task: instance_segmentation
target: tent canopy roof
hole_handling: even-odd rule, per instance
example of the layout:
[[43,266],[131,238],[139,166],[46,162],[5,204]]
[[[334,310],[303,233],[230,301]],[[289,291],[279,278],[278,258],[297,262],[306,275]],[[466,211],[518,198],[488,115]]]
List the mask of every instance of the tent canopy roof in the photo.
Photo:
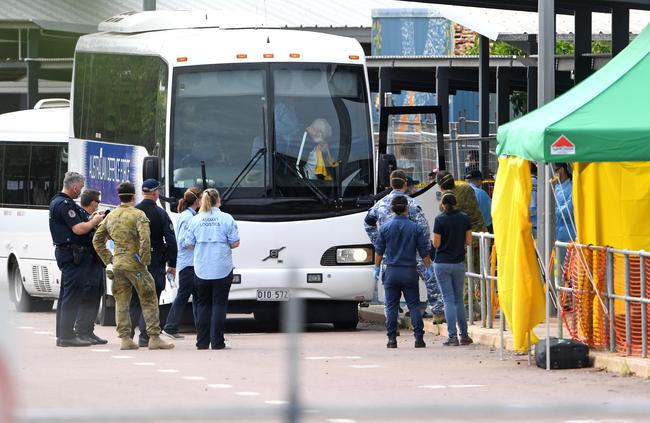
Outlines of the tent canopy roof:
[[498,143],[497,154],[518,156],[533,161],[560,162],[650,161],[650,84],[647,79],[650,74],[650,24],[631,44],[600,70],[555,100],[532,112],[499,128],[497,136]]

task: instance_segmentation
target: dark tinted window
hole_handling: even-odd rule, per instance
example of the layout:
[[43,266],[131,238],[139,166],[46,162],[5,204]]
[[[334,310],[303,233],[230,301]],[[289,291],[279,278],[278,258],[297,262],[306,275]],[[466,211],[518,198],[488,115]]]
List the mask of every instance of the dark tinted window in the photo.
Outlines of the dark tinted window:
[[19,206],[47,206],[53,195],[61,189],[64,175],[67,170],[67,147],[60,145],[36,144],[6,144],[0,146],[0,179],[2,183],[2,189],[0,193],[0,204]]
[[160,145],[159,156],[164,154],[167,77],[167,66],[159,57],[110,54],[76,53],[75,64],[73,113],[75,138],[97,140],[144,146],[152,154],[156,145]]
[[5,152],[4,163],[2,167],[3,171],[3,204],[10,204],[19,205],[26,204],[29,168],[30,162],[30,145],[6,145]]
[[62,163],[62,147],[50,145],[44,146],[36,145],[31,148],[31,162],[29,180],[29,204],[34,205],[48,205],[50,200],[56,192],[61,189],[63,176],[65,172],[61,173]]

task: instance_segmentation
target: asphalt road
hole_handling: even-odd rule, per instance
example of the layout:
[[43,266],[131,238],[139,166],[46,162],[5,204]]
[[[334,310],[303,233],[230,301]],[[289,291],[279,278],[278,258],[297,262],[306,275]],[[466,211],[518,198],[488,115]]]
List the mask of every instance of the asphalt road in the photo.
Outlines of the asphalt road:
[[[465,420],[500,421],[505,415],[499,407],[506,403],[517,403],[519,407],[541,403],[544,407],[529,417],[542,421],[646,421],[631,415],[584,415],[584,406],[582,412],[567,410],[552,416],[553,409],[575,403],[588,403],[598,408],[621,400],[646,401],[650,398],[650,382],[637,378],[623,377],[589,369],[548,372],[528,365],[525,357],[508,356],[501,362],[497,352],[481,346],[443,347],[442,338],[426,337],[427,349],[414,349],[412,335],[403,330],[396,350],[387,350],[383,327],[361,323],[356,331],[335,331],[328,325],[309,326],[300,339],[301,350],[295,363],[299,370],[299,396],[306,408],[305,420],[321,422],[422,421],[454,421]],[[111,327],[96,327],[96,333],[110,340],[109,345],[83,348],[55,348],[54,313],[10,313],[8,322],[14,334],[13,374],[17,384],[20,414],[47,421],[48,412],[67,413],[80,408],[97,415],[88,421],[109,420],[105,410],[132,411],[134,421],[146,417],[151,421],[161,421],[171,411],[189,419],[206,407],[224,407],[222,421],[231,421],[233,412],[247,422],[275,416],[286,408],[288,381],[287,334],[259,332],[252,318],[235,318],[228,321],[227,349],[218,351],[196,351],[193,334],[187,332],[172,351],[120,351],[115,329]],[[412,417],[414,407],[431,407]],[[513,420],[521,420],[521,413],[510,407],[516,411]],[[486,413],[481,415],[477,403],[485,407]],[[348,407],[335,411],[327,405]],[[122,416],[114,421],[127,421]]]

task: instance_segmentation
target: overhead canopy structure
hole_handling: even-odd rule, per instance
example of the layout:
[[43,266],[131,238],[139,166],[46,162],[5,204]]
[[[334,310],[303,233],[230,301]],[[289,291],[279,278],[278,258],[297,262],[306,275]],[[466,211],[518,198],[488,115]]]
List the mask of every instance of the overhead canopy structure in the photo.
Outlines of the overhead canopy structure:
[[559,162],[577,162],[650,161],[650,85],[647,80],[650,73],[650,26],[648,26],[630,45],[599,71],[553,102],[499,128],[497,154],[517,156],[532,161]]

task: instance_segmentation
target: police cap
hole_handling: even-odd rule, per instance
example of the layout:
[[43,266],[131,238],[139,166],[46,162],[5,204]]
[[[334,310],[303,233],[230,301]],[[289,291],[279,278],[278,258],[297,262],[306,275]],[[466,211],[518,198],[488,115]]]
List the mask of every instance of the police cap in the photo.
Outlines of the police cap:
[[157,191],[160,187],[160,182],[155,179],[151,178],[145,180],[142,185],[142,192],[147,193],[149,193]]

